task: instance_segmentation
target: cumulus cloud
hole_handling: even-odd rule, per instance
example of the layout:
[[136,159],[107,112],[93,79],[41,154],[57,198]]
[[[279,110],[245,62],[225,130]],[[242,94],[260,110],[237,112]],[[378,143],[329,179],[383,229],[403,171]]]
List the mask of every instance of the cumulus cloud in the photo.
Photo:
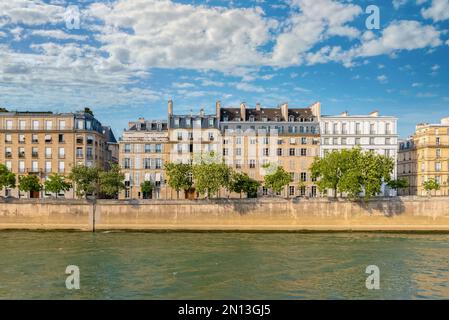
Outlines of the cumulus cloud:
[[32,30],[29,35],[36,36],[50,38],[61,40],[71,40],[84,41],[88,39],[88,37],[86,36],[81,35],[69,34],[61,30],[55,29],[57,30]]
[[379,75],[377,78],[378,81],[383,84],[388,82],[388,77],[385,75]]
[[390,54],[396,51],[403,50],[409,50],[420,49],[428,47],[435,47],[441,45],[440,32],[434,26],[428,25],[426,26],[416,21],[406,20],[399,21],[395,21],[382,31],[382,35],[380,37],[364,42],[358,50],[357,56],[374,56],[384,54]]
[[427,19],[432,19],[437,22],[439,21],[443,21],[449,19],[449,0],[432,0],[431,6],[425,9],[421,9],[422,16]]
[[334,36],[338,36],[350,38],[354,38],[359,35],[359,31],[355,28],[347,24],[363,12],[359,6],[351,4],[343,4],[335,1],[327,0],[291,0],[292,7],[300,10],[291,16],[287,22],[287,29],[277,37],[272,58],[274,64],[283,65],[301,64],[304,60],[304,55],[318,43],[322,40]]

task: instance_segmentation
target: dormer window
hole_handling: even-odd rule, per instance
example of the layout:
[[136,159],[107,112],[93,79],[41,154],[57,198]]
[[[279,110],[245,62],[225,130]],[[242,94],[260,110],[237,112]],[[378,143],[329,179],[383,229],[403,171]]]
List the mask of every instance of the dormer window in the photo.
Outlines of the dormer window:
[[254,122],[255,118],[254,115],[252,115],[249,117],[249,121],[251,122]]
[[294,116],[289,116],[289,122],[294,122]]
[[268,119],[265,115],[263,118],[262,116],[262,121],[265,122],[269,121],[268,120]]
[[229,118],[227,117],[229,116],[224,116],[223,119],[223,121],[227,122]]

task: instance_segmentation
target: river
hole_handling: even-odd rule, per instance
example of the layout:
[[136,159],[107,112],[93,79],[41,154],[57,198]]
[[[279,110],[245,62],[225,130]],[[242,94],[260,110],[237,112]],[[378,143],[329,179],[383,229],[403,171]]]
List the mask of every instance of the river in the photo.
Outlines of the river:
[[[434,299],[449,298],[449,234],[341,233],[253,233],[111,232],[62,232],[0,231],[0,299],[7,299],[356,299]],[[78,266],[80,273],[80,290],[68,290],[65,285],[66,277],[65,271],[68,265]],[[364,284],[368,276],[365,272],[368,265],[377,265],[380,271],[380,290],[368,290]]]

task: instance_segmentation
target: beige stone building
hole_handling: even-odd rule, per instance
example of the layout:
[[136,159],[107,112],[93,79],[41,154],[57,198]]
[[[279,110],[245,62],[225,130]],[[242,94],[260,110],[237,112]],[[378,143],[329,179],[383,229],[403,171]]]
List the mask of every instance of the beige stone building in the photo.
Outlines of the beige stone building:
[[[292,175],[293,181],[283,190],[282,195],[291,197],[300,196],[316,197],[318,193],[317,187],[311,176],[310,167],[315,157],[319,156],[320,146],[319,124],[320,118],[320,103],[316,103],[307,108],[289,108],[287,102],[275,108],[263,108],[258,104],[253,108],[248,108],[246,104],[242,103],[239,108],[221,108],[217,104],[217,111],[220,115],[220,128],[223,144],[223,156],[226,162],[238,171],[246,172],[252,178],[262,182],[266,173],[264,166],[268,164],[281,166]],[[270,190],[261,187],[260,193],[264,195],[270,194]]]
[[[33,112],[10,112],[6,111],[0,112],[0,163],[4,164],[18,177],[22,175],[33,174],[37,175],[43,183],[48,175],[55,173],[68,175],[74,165],[98,166],[104,168],[108,166],[109,161],[113,160],[110,146],[116,142],[113,134],[109,127],[103,127],[99,121],[89,113],[81,112],[71,113]],[[1,194],[15,197],[19,197],[19,192],[17,188],[11,190],[2,190]],[[43,197],[52,196],[44,191],[30,195],[34,197]],[[73,189],[61,195],[69,198],[73,197]],[[21,197],[29,196],[22,192]]]
[[429,179],[434,179],[440,184],[441,188],[439,191],[433,191],[432,194],[437,195],[449,195],[449,118],[443,118],[439,124],[420,124],[416,126],[415,134],[408,140],[400,144],[398,155],[398,177],[406,179],[409,183],[409,187],[400,191],[400,195],[426,195],[428,192],[424,190],[423,183]]
[[[164,165],[168,159],[170,146],[168,136],[167,120],[146,120],[141,118],[136,121],[129,123],[119,142],[119,161],[122,171],[125,175],[125,183],[126,189],[120,193],[120,199],[164,198],[168,198],[167,192],[169,191],[165,183]],[[144,194],[141,190],[141,184],[145,181],[151,181],[153,186],[153,190],[151,194]]]

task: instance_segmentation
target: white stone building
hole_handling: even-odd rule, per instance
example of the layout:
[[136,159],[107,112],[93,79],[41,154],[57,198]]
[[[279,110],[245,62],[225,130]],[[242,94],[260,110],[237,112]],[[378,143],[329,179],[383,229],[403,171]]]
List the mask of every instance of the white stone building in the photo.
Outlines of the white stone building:
[[[366,115],[351,115],[347,112],[334,116],[322,116],[320,122],[321,143],[320,144],[320,156],[324,156],[325,154],[334,150],[349,149],[359,145],[362,150],[368,151],[372,150],[379,154],[388,156],[394,159],[395,167],[392,176],[395,180],[397,176],[397,153],[398,147],[397,118],[390,116],[382,116],[376,111]],[[382,189],[384,196],[391,195],[395,195],[394,190],[389,190],[385,185]]]

